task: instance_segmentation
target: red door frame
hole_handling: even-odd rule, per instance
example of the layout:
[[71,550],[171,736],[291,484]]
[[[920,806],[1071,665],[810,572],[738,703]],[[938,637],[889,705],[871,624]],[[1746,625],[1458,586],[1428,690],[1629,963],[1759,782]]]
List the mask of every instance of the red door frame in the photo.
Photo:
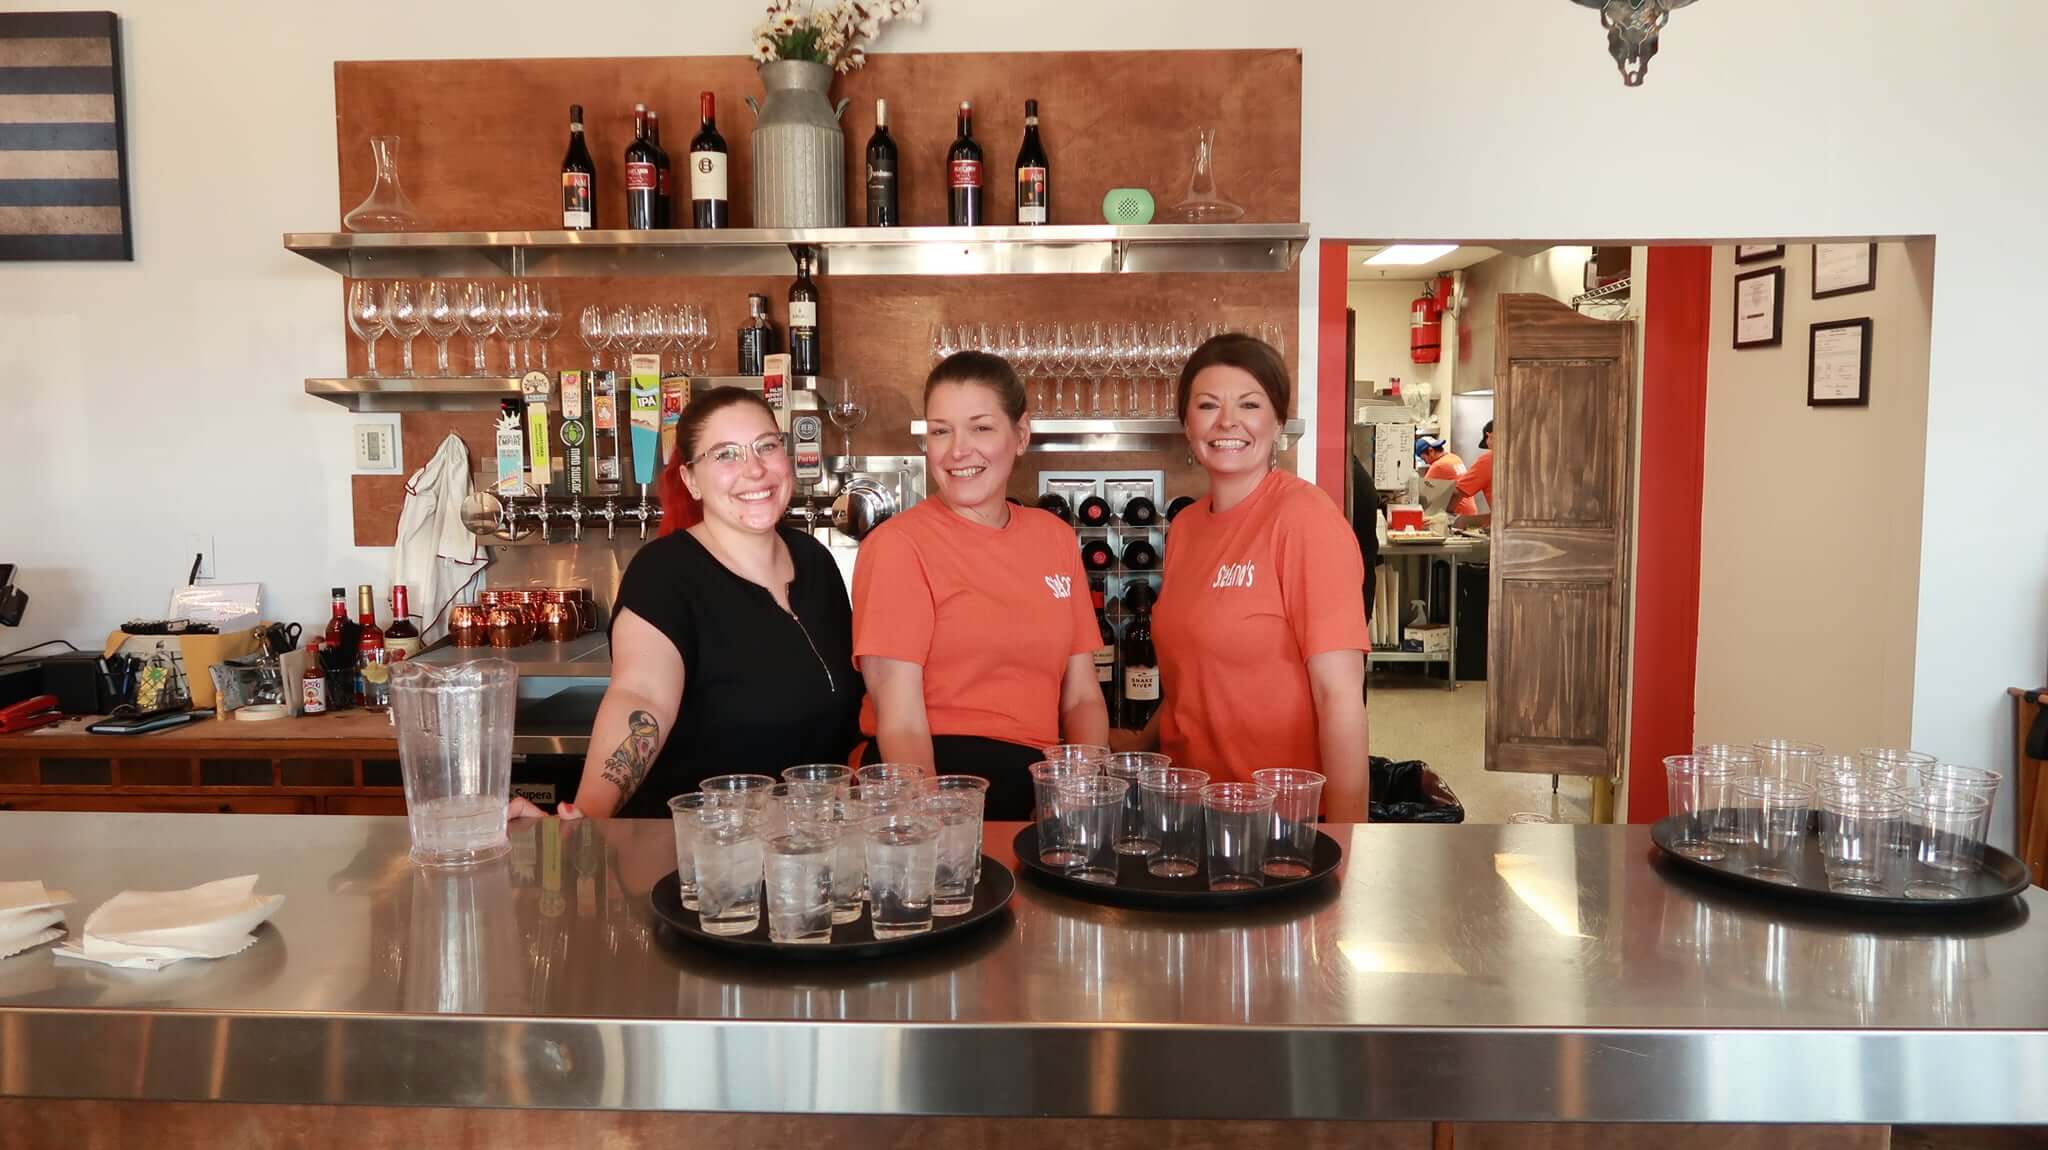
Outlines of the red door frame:
[[[1635,604],[1627,808],[1630,822],[1651,822],[1665,814],[1666,801],[1661,758],[1684,751],[1692,744],[1699,608],[1699,576],[1712,249],[1704,246],[1663,246],[1650,248],[1642,357],[1644,381],[1638,415],[1641,429],[1638,468]],[[1347,462],[1349,415],[1344,411],[1348,243],[1325,239],[1319,249],[1317,336],[1319,347],[1316,460],[1318,485],[1342,503]]]

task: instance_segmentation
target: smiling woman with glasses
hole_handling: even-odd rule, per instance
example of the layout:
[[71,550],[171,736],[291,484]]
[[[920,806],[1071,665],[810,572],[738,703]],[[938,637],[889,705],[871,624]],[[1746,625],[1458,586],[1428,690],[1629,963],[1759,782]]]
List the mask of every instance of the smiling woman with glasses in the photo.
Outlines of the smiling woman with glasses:
[[[635,555],[621,582],[610,632],[612,669],[574,803],[562,803],[562,815],[667,817],[667,799],[692,790],[712,774],[755,773],[776,776],[793,764],[845,761],[852,747],[864,686],[852,663],[851,612],[844,584],[829,551],[811,536],[782,525],[794,489],[790,458],[771,409],[757,393],[732,386],[703,391],[687,406],[677,427],[677,455],[671,475],[702,509],[702,520],[649,543]],[[541,813],[515,798],[514,815]]]

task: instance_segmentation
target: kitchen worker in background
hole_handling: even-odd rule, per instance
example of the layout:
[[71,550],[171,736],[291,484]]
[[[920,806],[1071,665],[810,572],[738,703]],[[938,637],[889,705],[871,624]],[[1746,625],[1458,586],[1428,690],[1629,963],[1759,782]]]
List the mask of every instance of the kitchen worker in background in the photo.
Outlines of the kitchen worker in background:
[[[1483,427],[1480,443],[1481,454],[1456,482],[1457,498],[1469,503],[1474,496],[1483,496],[1486,502],[1485,515],[1490,518],[1494,510],[1493,487],[1493,457],[1490,448],[1490,442],[1495,423],[1489,419]],[[1464,511],[1457,514],[1473,514]]]
[[[1417,457],[1425,465],[1424,480],[1456,481],[1467,472],[1462,460],[1454,453],[1448,451],[1444,440],[1433,436],[1418,436],[1415,442]],[[1478,514],[1476,501],[1471,495],[1460,492],[1452,499],[1449,512],[1455,516],[1472,516]]]
[[852,592],[854,649],[869,691],[860,729],[869,737],[862,760],[919,763],[944,774],[970,774],[989,780],[985,812],[991,821],[1028,819],[1035,795],[1028,769],[1054,743],[1106,744],[1109,721],[1093,658],[1101,640],[1076,535],[1055,515],[1006,500],[1011,472],[1030,440],[1024,389],[1011,364],[997,355],[963,350],[935,366],[925,385],[925,455],[933,496],[888,520],[860,544]]

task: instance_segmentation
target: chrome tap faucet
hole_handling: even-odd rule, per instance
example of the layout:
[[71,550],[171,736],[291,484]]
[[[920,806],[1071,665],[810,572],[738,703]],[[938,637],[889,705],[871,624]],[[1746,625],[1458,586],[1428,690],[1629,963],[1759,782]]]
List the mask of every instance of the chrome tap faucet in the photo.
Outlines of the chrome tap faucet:
[[621,510],[614,500],[607,498],[600,509],[593,513],[593,517],[603,519],[606,527],[606,537],[609,542],[613,537],[616,521],[621,515]]

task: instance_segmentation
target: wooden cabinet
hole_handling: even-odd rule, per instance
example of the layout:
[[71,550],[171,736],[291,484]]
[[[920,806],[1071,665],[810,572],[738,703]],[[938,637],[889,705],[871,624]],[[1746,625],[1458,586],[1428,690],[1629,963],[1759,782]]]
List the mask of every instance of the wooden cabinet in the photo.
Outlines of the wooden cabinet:
[[109,812],[297,814],[318,813],[321,799],[313,796],[274,795],[230,795],[138,793],[36,790],[0,792],[0,811],[82,811]]
[[321,799],[321,813],[333,815],[356,815],[401,816],[406,813],[406,804],[403,795],[359,794],[332,794]]

